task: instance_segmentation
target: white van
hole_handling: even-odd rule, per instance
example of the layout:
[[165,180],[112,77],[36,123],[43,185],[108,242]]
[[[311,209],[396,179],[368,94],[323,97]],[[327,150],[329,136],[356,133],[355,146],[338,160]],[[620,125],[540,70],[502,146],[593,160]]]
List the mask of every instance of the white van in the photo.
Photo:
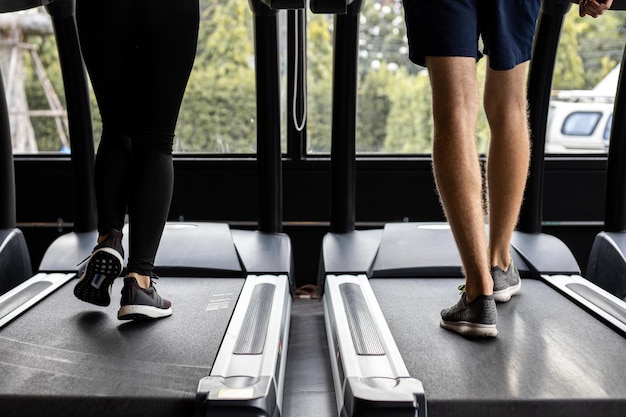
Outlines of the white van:
[[552,100],[550,104],[546,134],[546,153],[606,153],[608,149],[613,109],[613,98],[609,101],[572,101]]
[[619,72],[618,64],[593,90],[577,90],[561,91],[554,93],[551,99],[546,130],[546,153],[606,153],[608,149],[615,94]]

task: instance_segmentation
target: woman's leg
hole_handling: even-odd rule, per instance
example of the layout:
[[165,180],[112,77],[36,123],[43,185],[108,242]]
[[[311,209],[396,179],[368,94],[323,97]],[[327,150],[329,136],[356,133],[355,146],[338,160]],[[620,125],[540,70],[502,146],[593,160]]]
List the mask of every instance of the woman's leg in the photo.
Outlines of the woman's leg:
[[130,68],[134,65],[132,54],[133,22],[131,18],[130,2],[123,0],[108,0],[104,2],[95,2],[91,0],[78,0],[76,6],[76,18],[83,56],[98,103],[103,125],[103,132],[96,158],[95,175],[95,188],[98,212],[98,231],[101,236],[105,236],[113,229],[122,230],[127,207],[129,182],[128,178],[131,161],[131,151],[129,134],[129,94],[132,87],[127,75]]
[[[136,64],[133,70],[134,98],[132,112],[133,117],[131,139],[133,149],[129,207],[130,225],[130,246],[128,272],[146,276],[150,275],[170,206],[173,186],[172,148],[175,128],[183,96],[195,57],[199,22],[198,0],[160,1],[151,0],[136,8],[135,18],[137,34]],[[150,282],[137,280],[144,287]]]
[[78,0],[76,18],[83,56],[96,94],[103,123],[103,132],[96,158],[95,189],[98,212],[98,242],[82,272],[79,280],[74,289],[76,297],[86,302],[103,306],[110,305],[111,284],[120,274],[123,267],[122,229],[127,206],[128,194],[128,176],[131,160],[130,140],[127,134],[128,128],[127,109],[129,85],[126,81],[127,68],[132,65],[130,42],[132,36],[129,3],[124,0],[113,0],[102,3],[97,3],[90,0]]

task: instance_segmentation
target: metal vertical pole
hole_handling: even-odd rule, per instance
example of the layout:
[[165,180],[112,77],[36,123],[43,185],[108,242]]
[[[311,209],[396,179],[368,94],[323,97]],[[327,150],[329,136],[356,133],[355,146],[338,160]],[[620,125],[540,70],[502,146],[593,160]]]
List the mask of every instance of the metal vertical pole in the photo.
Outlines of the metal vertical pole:
[[532,58],[529,69],[528,84],[529,124],[532,142],[530,166],[524,201],[521,210],[517,228],[520,231],[528,233],[540,233],[542,228],[543,189],[546,125],[550,99],[551,88],[557,51],[564,17],[572,4],[565,0],[544,0],[536,31]]
[[626,230],[626,120],[624,117],[626,110],[626,88],[623,84],[624,77],[626,73],[626,53],[624,53],[621,64],[618,85],[615,100],[610,138],[608,157],[606,189],[605,206],[605,231],[610,232],[621,232]]
[[274,10],[257,0],[250,0],[250,6],[254,14],[255,60],[257,116],[257,148],[258,180],[259,230],[268,233],[277,233],[282,231],[282,179],[280,127],[280,93],[278,39],[278,11]]
[[332,121],[331,164],[331,232],[336,233],[346,233],[354,230],[355,226],[356,163],[356,119],[358,67],[359,16],[363,4],[363,0],[358,0],[349,5],[347,15],[336,15],[335,20]]
[[81,55],[74,14],[75,8],[75,0],[55,0],[46,7],[52,18],[56,38],[66,97],[71,147],[71,155],[75,192],[75,205],[76,211],[74,225],[74,232],[85,232],[95,230],[97,226],[97,216],[95,199],[94,172],[94,144],[88,83]]
[[8,110],[3,80],[0,73],[0,190],[2,190],[2,201],[0,204],[0,229],[10,229],[16,227],[16,206],[15,183],[11,136],[9,122]]

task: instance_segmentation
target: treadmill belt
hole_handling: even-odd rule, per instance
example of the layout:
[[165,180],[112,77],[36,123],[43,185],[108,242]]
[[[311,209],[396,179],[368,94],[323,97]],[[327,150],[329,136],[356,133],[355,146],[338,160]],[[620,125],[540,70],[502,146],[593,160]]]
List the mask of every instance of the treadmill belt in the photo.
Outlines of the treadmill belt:
[[420,379],[424,385],[430,416],[525,416],[623,416],[626,405],[626,340],[618,334],[541,281],[528,279],[523,280],[521,292],[507,303],[498,305],[498,338],[491,340],[468,340],[457,334],[439,327],[440,311],[458,301],[457,285],[462,283],[462,279],[371,279],[370,283],[411,376]]
[[0,403],[3,413],[29,415],[26,405],[35,412],[39,406],[51,411],[55,408],[67,415],[74,410],[78,416],[106,415],[105,408],[117,411],[120,403],[124,404],[123,411],[133,415],[161,415],[180,410],[181,400],[192,413],[198,381],[209,374],[245,279],[161,278],[155,282],[159,293],[173,302],[173,316],[153,321],[118,321],[117,316],[121,295],[122,279],[116,280],[113,286],[111,305],[104,308],[84,303],[73,296],[74,279],[0,331]]

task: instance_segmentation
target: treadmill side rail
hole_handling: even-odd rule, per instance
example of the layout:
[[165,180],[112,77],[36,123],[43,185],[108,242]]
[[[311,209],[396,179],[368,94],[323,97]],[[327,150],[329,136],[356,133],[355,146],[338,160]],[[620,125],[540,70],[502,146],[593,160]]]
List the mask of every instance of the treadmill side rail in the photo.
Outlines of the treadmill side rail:
[[325,320],[338,412],[343,417],[350,417],[360,415],[393,417],[398,416],[426,416],[426,399],[421,381],[411,378],[398,350],[365,273],[360,275],[328,275],[325,281],[326,285],[324,299]]
[[290,319],[291,301],[289,280],[287,275],[252,275],[247,277],[210,375],[200,380],[196,396],[198,416],[235,414],[239,416],[262,416],[277,417],[281,415],[285,371]]
[[20,229],[14,228],[0,229],[0,296],[33,276],[32,266],[29,252],[24,235]]
[[1,296],[0,297],[0,329],[43,299],[76,276],[76,274],[70,273],[66,274],[60,273],[44,274],[46,273],[39,273],[29,279]]
[[611,327],[626,338],[626,302],[620,299],[591,282],[581,276],[553,275],[542,275],[541,278],[551,286],[578,304],[607,325]]

